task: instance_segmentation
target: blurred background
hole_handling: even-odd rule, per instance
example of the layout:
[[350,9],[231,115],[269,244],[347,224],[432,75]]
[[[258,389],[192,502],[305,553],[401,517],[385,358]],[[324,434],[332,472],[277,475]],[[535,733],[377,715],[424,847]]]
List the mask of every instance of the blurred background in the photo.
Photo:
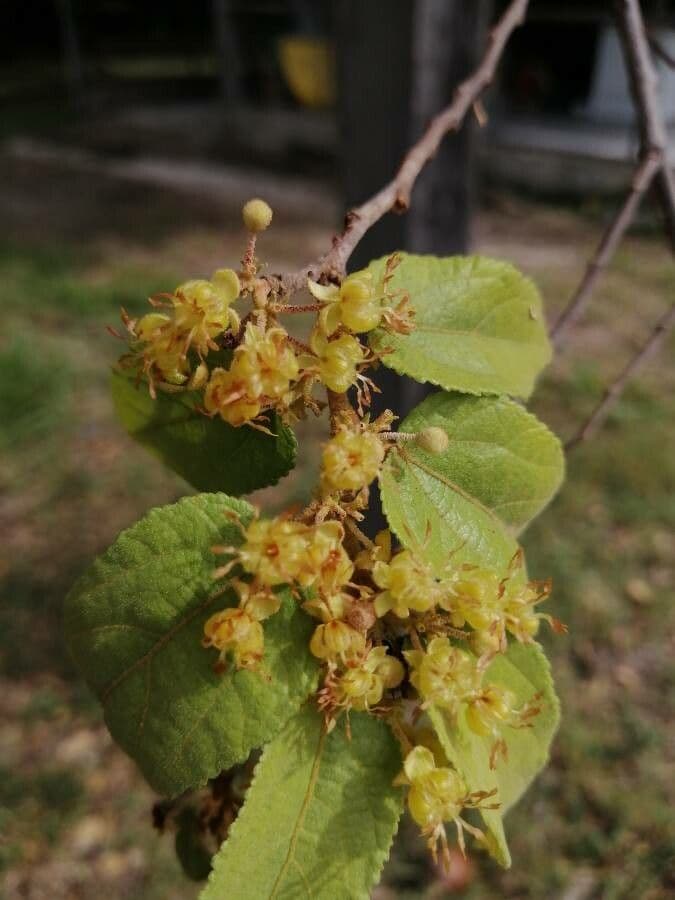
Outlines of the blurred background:
[[[259,194],[275,207],[274,224],[258,244],[271,272],[295,267],[326,249],[347,205],[364,199],[392,174],[403,151],[475,62],[487,27],[501,5],[475,0],[191,0],[3,0],[0,15],[0,889],[6,900],[192,898],[198,889],[181,874],[169,836],[152,829],[153,796],[130,761],[112,744],[95,703],[64,653],[60,622],[64,594],[91,559],[152,506],[174,501],[187,487],[132,443],[114,420],[107,390],[108,371],[121,349],[104,327],[116,323],[120,306],[140,312],[148,295],[238,261],[245,245],[239,210],[246,199]],[[672,341],[632,384],[599,436],[573,453],[562,493],[524,537],[531,574],[555,579],[551,611],[570,625],[568,637],[544,636],[564,709],[549,767],[506,821],[515,867],[504,873],[477,852],[467,864],[456,857],[449,879],[439,880],[412,828],[403,825],[377,899],[445,897],[664,900],[675,895],[674,756],[675,369]],[[514,35],[486,104],[489,123],[450,137],[418,184],[408,216],[388,216],[358,248],[354,265],[398,248],[441,253],[476,251],[511,260],[539,283],[551,321],[566,302],[628,182],[637,147],[634,118],[608,2],[533,0],[527,24]],[[646,199],[638,221],[603,279],[591,309],[541,382],[532,407],[563,439],[569,437],[675,295],[675,269],[652,198]],[[301,462],[292,477],[254,498],[275,510],[308,496],[326,423],[303,424]],[[652,34],[666,54],[675,57],[675,2],[645,3]],[[659,56],[660,99],[675,130],[675,70]],[[398,408],[415,402],[415,389],[393,381],[387,388]]]

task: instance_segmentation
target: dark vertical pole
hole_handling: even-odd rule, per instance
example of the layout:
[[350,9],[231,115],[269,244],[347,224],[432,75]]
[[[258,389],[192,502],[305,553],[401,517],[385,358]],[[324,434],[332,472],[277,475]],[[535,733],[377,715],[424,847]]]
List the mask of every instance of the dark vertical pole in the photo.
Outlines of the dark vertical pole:
[[[338,49],[339,109],[343,190],[346,207],[362,202],[392,175],[413,138],[420,134],[429,119],[450,101],[454,88],[476,65],[491,5],[487,0],[395,0],[336,0]],[[366,235],[352,257],[351,268],[360,268],[372,259],[398,249],[444,254],[461,253],[468,250],[473,189],[473,129],[470,122],[457,134],[446,137],[435,159],[424,170],[414,190],[411,209],[405,216],[388,215]],[[392,406],[404,413],[424,396],[425,388],[386,371],[383,381],[384,392],[375,409]]]
[[[487,29],[490,3],[480,0],[470,3],[459,0],[417,0],[415,12],[415,26],[413,62],[412,121],[415,134],[419,134],[430,118],[448,103],[455,88],[477,65]],[[469,116],[460,131],[445,138],[435,158],[421,174],[413,192],[411,208],[407,218],[408,230],[408,247],[415,252],[443,254],[465,253],[470,246],[470,229],[475,179],[473,144],[475,136],[474,124]]]
[[[456,83],[466,74],[475,58],[478,30],[484,14],[485,0],[335,0],[343,193],[347,207],[363,202],[395,172],[412,139],[421,132],[428,118],[448,103]],[[413,212],[403,216],[389,214],[367,233],[349,262],[352,269],[360,268],[372,259],[399,249],[413,249],[418,252],[458,253],[467,250],[470,211],[469,164],[471,144],[468,133],[456,136],[449,148],[444,145],[413,197]],[[384,368],[378,370],[377,381],[382,390],[373,403],[373,414],[389,407],[402,417],[426,395],[429,388]],[[374,497],[368,524],[371,531],[383,526],[382,514]]]
[[[338,49],[337,60],[343,195],[346,207],[361,203],[393,175],[409,143],[413,0],[337,0],[335,7]],[[352,257],[351,268],[360,268],[375,257],[405,247],[405,222],[403,217],[388,215],[364,237]]]
[[[361,203],[394,174],[410,142],[413,35],[415,0],[337,0],[339,106],[343,192],[346,208]],[[404,216],[388,214],[366,234],[353,255],[349,265],[351,269],[361,268],[373,259],[407,246],[407,225]],[[425,388],[384,368],[378,372],[378,384],[383,393],[375,397],[373,408],[374,415],[389,406],[402,415],[424,396]]]
[[226,105],[231,106],[237,105],[241,99],[241,85],[240,81],[241,71],[238,45],[229,0],[212,0],[212,18],[214,33],[214,41],[216,49],[221,97]]
[[56,5],[59,18],[61,37],[62,56],[64,76],[69,96],[74,103],[82,103],[84,90],[83,67],[79,40],[73,8],[71,0],[57,0]]

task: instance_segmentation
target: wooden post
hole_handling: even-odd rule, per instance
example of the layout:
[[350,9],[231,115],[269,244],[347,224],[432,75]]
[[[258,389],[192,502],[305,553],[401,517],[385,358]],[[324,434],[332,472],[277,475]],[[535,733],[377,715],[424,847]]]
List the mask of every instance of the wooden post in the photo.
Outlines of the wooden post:
[[56,7],[59,19],[61,36],[62,62],[64,78],[70,99],[75,103],[81,103],[84,95],[84,84],[82,58],[75,17],[71,0],[56,0]]
[[[477,64],[487,31],[491,3],[481,0],[471,3],[453,0],[416,0],[415,15],[411,119],[414,136],[421,132],[430,118],[447,103],[455,88]],[[467,252],[470,245],[470,229],[475,187],[474,145],[475,127],[469,115],[459,132],[446,136],[435,158],[421,175],[413,191],[411,208],[407,218],[407,246],[411,251],[446,255]]]
[[230,0],[212,0],[212,17],[214,33],[214,39],[219,75],[220,92],[222,100],[229,107],[235,106],[241,101],[241,86],[240,82],[241,72],[239,49],[230,7]]
[[[476,63],[479,41],[486,18],[486,0],[356,0],[337,0],[335,7],[343,195],[346,208],[362,202],[395,172],[410,142],[420,133],[427,119],[446,105],[456,85]],[[468,248],[471,205],[471,128],[466,128],[446,138],[435,160],[427,168],[414,192],[412,210],[404,216],[387,215],[367,233],[351,258],[350,269],[358,269],[379,256],[400,249],[448,254],[465,252]],[[373,414],[390,407],[402,417],[426,395],[430,388],[382,367],[376,377],[383,394],[375,396]],[[371,531],[384,525],[375,501],[368,522]]]
[[[410,107],[411,89],[413,0],[337,0],[335,7],[337,35],[337,68],[339,91],[339,108],[341,175],[345,208],[361,203],[394,173],[410,142]],[[355,270],[381,254],[405,247],[406,226],[404,218],[390,214],[386,216],[367,233],[352,257],[350,267]]]
[[[490,5],[486,0],[471,3],[455,0],[338,0],[336,7],[342,182],[346,208],[361,202],[395,171],[410,141],[421,132],[427,120],[447,103],[456,85],[476,64]],[[422,174],[414,191],[411,210],[404,216],[388,215],[367,233],[351,259],[350,269],[358,269],[372,259],[397,249],[443,254],[462,253],[468,250],[473,186],[472,129],[469,123],[459,133],[446,137],[437,156]],[[375,409],[392,406],[404,414],[426,394],[427,388],[383,370],[379,376],[385,390]]]

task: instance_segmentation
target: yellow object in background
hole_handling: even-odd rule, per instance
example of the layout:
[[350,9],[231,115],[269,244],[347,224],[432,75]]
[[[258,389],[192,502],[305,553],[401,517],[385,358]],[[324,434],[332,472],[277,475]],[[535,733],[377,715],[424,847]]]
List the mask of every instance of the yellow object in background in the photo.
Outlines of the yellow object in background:
[[313,108],[325,108],[334,105],[336,97],[336,84],[333,45],[326,39],[301,36],[289,36],[281,39],[279,43],[279,53],[281,68],[285,81],[296,100],[305,106]]

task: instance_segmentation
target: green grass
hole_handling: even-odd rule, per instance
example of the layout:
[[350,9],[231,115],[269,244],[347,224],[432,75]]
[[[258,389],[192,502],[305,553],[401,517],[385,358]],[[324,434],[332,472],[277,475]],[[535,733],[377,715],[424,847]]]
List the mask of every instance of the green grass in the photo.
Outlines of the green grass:
[[0,423],[0,452],[20,452],[27,442],[40,440],[64,423],[68,407],[68,394],[71,383],[72,373],[64,356],[45,345],[39,336],[32,339],[27,335],[14,334],[5,339],[5,343],[0,345]]
[[11,242],[0,243],[0,269],[2,273],[3,307],[8,312],[14,312],[33,318],[76,319],[80,321],[92,317],[110,316],[112,324],[117,322],[120,306],[133,312],[142,309],[147,297],[156,293],[173,289],[179,280],[165,271],[153,267],[127,264],[122,260],[107,261],[104,269],[89,251],[78,252],[74,247],[34,247],[26,248]]

